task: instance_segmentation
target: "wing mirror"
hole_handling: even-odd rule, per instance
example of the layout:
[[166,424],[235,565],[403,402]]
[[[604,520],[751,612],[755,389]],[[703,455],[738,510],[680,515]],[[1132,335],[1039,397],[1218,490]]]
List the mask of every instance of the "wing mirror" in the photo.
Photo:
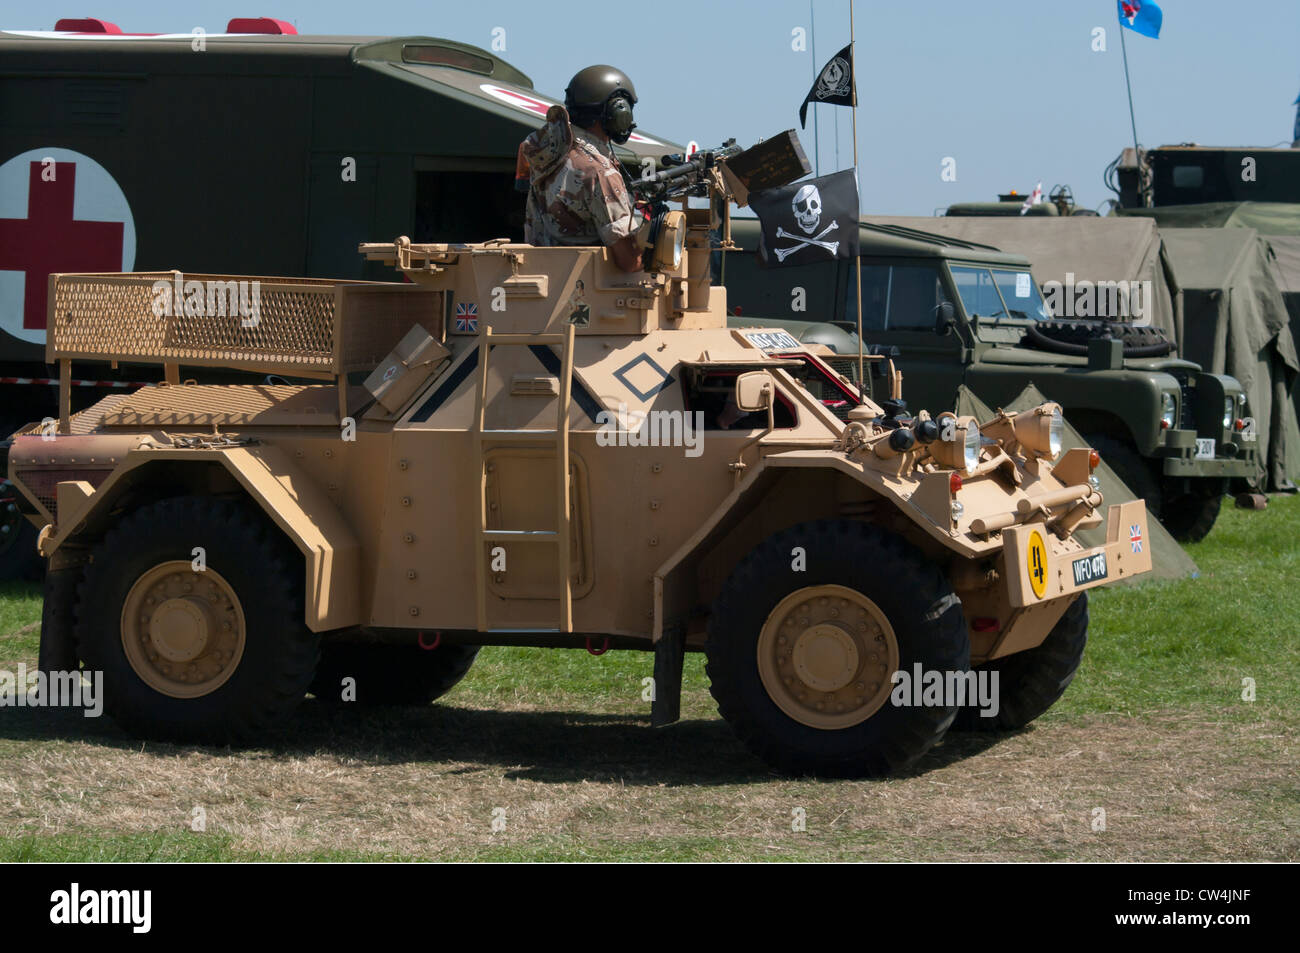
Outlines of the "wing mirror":
[[738,409],[745,413],[769,410],[772,406],[774,392],[774,383],[770,374],[766,371],[751,371],[739,375],[736,380],[736,404]]
[[942,301],[935,309],[935,334],[942,336],[948,334],[955,325],[955,309],[951,301]]

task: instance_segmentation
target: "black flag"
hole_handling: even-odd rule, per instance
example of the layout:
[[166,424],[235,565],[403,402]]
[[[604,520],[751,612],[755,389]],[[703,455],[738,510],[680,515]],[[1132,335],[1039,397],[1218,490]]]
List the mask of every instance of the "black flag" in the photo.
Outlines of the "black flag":
[[749,194],[748,203],[760,220],[761,236],[759,251],[764,266],[807,264],[839,258],[854,258],[858,252],[858,193],[854,169]]
[[806,114],[809,103],[827,103],[837,105],[852,106],[856,105],[856,93],[853,72],[853,61],[852,42],[830,60],[822,69],[800,108],[799,115],[802,128],[806,128]]

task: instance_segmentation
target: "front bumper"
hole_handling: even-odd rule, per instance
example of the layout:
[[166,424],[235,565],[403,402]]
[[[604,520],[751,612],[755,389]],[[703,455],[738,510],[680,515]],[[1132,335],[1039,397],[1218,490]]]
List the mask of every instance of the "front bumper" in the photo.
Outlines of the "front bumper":
[[1107,543],[1097,547],[1084,548],[1072,539],[1062,540],[1042,523],[1022,524],[1002,530],[1009,602],[1014,608],[1040,604],[1104,584],[1130,578],[1152,570],[1152,558],[1145,501],[1135,500],[1109,506]]
[[[1257,447],[1253,441],[1247,442],[1234,437],[1225,440],[1217,439],[1213,442],[1213,456],[1197,457],[1198,432],[1190,430],[1165,430],[1163,444],[1157,451],[1164,456],[1161,470],[1165,476],[1192,478],[1253,478],[1257,473]],[[1225,449],[1231,447],[1230,453],[1225,453]]]

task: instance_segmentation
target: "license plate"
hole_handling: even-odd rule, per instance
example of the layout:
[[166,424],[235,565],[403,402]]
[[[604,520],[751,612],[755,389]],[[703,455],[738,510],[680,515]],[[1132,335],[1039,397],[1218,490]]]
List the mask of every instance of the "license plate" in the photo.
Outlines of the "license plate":
[[1216,450],[1216,441],[1212,438],[1197,438],[1196,442],[1195,459],[1214,459]]
[[802,347],[798,339],[785,331],[777,330],[778,331],[743,332],[745,337],[756,347],[765,350],[796,350]]
[[1093,555],[1075,559],[1071,564],[1075,586],[1083,585],[1107,578],[1108,573],[1105,552],[1100,552]]

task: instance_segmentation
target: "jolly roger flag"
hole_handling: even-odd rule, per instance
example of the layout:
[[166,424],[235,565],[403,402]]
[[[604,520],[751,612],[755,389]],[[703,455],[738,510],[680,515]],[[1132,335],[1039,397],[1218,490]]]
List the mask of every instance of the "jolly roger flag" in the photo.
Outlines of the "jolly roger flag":
[[851,169],[750,194],[748,202],[760,220],[761,234],[759,253],[765,267],[806,264],[839,258],[854,258],[858,252],[858,192],[854,170]]
[[853,72],[853,61],[852,42],[830,60],[822,69],[800,108],[799,115],[802,128],[806,128],[806,113],[809,103],[826,103],[835,105],[852,106],[856,104],[856,93]]

